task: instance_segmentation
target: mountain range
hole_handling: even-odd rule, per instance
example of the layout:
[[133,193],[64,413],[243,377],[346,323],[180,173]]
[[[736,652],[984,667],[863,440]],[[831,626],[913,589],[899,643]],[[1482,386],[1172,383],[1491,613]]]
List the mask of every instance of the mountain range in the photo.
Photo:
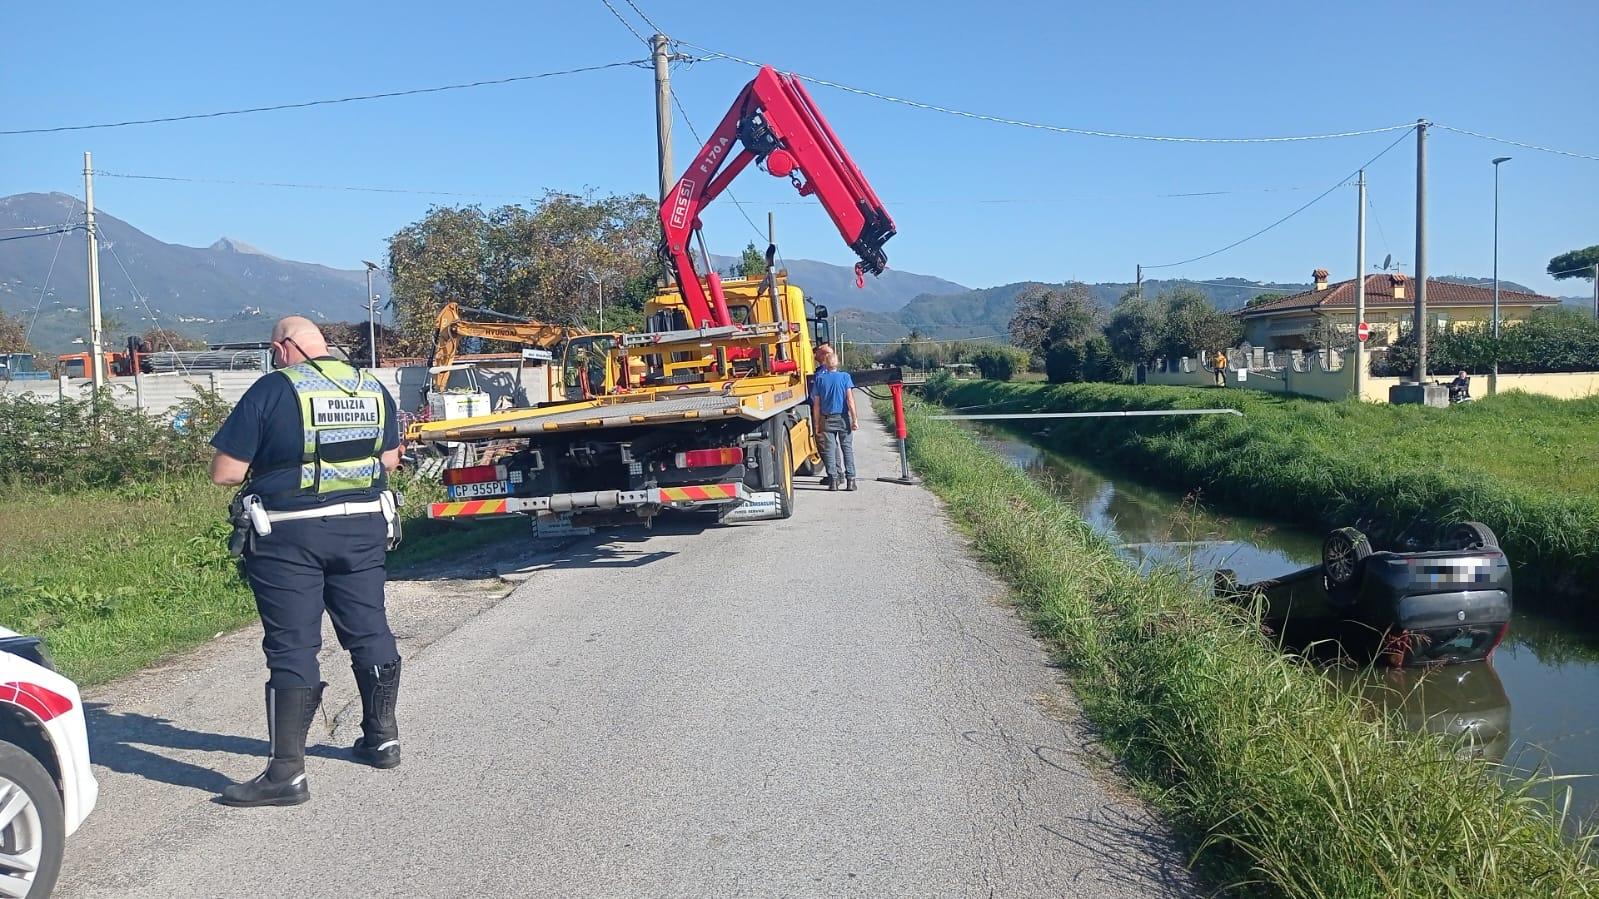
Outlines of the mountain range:
[[[159,325],[217,342],[266,339],[271,322],[284,314],[302,314],[321,321],[364,320],[365,270],[341,270],[278,258],[238,240],[224,237],[204,248],[162,242],[113,215],[97,209],[96,226],[101,236],[100,271],[102,314],[106,346],[119,346],[128,335]],[[66,352],[87,335],[87,251],[82,229],[65,235],[0,241],[0,310],[32,322],[31,342],[45,352]],[[26,233],[18,229],[82,221],[82,202],[70,195],[29,193],[0,198],[0,234],[11,237]],[[374,274],[374,292],[387,297],[388,281],[380,270]]]
[[[365,273],[278,258],[237,239],[224,237],[205,248],[166,243],[103,211],[97,211],[97,226],[102,236],[101,273],[103,316],[108,347],[156,324],[215,342],[265,339],[272,320],[286,314],[304,314],[321,321],[364,321]],[[939,277],[891,269],[857,287],[853,267],[803,259],[783,260],[791,279],[815,302],[831,309],[838,335],[854,342],[893,342],[914,333],[937,340],[1005,335],[1018,295],[1036,280],[975,289]],[[0,311],[33,322],[31,341],[45,353],[71,352],[87,333],[87,262],[82,230],[67,235],[0,241]],[[70,195],[29,193],[0,198],[0,238],[27,234],[23,229],[81,221],[82,203]],[[1309,289],[1308,283],[1265,283],[1243,278],[1223,278],[1206,281],[1146,280],[1142,289],[1148,297],[1181,287],[1201,291],[1222,309],[1237,309],[1261,293],[1289,294]],[[1125,281],[1088,284],[1097,305],[1108,309],[1134,285]],[[381,270],[374,274],[374,292],[388,296],[388,280]],[[712,263],[724,272],[737,258],[712,253]],[[1567,297],[1566,303],[1591,309],[1589,298]],[[1491,279],[1451,277],[1465,283],[1488,285]],[[1501,281],[1507,289],[1528,290],[1513,282]]]

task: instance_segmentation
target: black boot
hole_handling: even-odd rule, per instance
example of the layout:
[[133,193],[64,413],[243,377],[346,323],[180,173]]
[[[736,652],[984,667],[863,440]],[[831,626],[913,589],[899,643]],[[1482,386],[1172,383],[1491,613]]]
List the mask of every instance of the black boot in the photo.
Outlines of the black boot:
[[401,665],[400,659],[390,663],[380,666],[352,667],[363,704],[362,735],[353,746],[356,759],[377,768],[384,769],[394,768],[401,763],[396,714]]
[[223,804],[240,807],[296,805],[308,801],[310,797],[304,766],[306,738],[325,687],[325,682],[314,688],[304,687],[274,689],[269,684],[266,689],[266,697],[270,752],[269,762],[265,771],[253,779],[224,789],[220,799]]

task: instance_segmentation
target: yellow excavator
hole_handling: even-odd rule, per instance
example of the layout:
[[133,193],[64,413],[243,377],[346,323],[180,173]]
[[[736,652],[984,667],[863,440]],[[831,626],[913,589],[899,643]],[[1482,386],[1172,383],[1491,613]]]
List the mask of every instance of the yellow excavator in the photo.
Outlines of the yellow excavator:
[[[452,366],[457,356],[461,339],[474,337],[516,343],[529,347],[554,351],[571,338],[590,333],[581,327],[555,324],[526,319],[475,307],[464,307],[453,301],[444,306],[437,315],[434,348],[428,367],[432,377],[431,388],[433,392],[443,392],[448,384]],[[493,320],[475,320],[464,317],[463,312],[487,317]]]

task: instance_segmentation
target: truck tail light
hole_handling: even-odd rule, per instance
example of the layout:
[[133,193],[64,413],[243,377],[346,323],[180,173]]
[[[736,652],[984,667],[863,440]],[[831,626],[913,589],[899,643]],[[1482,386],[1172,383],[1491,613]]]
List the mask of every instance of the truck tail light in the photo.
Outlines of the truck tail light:
[[483,465],[459,468],[447,469],[443,472],[442,478],[444,485],[455,485],[493,481],[506,479],[506,471],[504,466],[490,465]]
[[675,454],[674,463],[677,468],[725,467],[743,463],[743,450],[739,447],[694,450]]

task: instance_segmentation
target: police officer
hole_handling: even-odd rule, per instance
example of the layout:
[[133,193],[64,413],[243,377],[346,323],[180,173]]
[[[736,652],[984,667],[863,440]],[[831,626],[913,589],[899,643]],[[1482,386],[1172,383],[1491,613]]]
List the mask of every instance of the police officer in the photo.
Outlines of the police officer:
[[306,738],[325,686],[318,669],[322,614],[328,611],[342,647],[349,652],[363,707],[362,733],[353,750],[358,760],[378,768],[392,768],[400,762],[396,709],[401,664],[384,606],[385,565],[395,502],[386,488],[386,473],[399,465],[399,440],[396,407],[388,391],[370,374],[332,357],[317,326],[303,317],[287,317],[277,323],[271,336],[275,372],[255,381],[213,438],[212,480],[219,485],[243,485],[236,503],[253,522],[244,542],[243,567],[253,591],[264,632],[263,647],[270,676],[265,688],[270,757],[266,770],[253,779],[224,789],[220,802],[237,806],[294,805],[310,799],[304,768]]

